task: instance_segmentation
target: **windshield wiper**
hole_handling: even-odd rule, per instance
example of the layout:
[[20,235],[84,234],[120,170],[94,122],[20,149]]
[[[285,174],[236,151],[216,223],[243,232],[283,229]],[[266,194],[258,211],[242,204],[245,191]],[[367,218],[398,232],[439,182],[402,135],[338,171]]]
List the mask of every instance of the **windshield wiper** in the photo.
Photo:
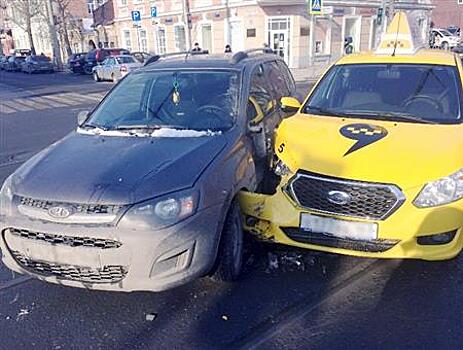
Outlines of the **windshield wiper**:
[[113,128],[113,130],[157,130],[163,127],[158,125],[140,124],[135,124],[133,125],[119,125]]
[[307,112],[309,112],[309,110],[312,110],[325,115],[339,117],[350,117],[351,115],[347,113],[341,112],[334,110],[316,106],[309,106],[304,110]]
[[95,124],[90,123],[86,123],[82,125],[81,128],[83,127],[83,128],[100,129],[104,131],[108,131],[110,129],[107,126]]
[[358,116],[364,116],[375,117],[382,120],[389,120],[390,117],[396,120],[406,121],[413,122],[428,124],[438,124],[435,122],[430,120],[424,119],[413,114],[404,112],[396,112],[364,111],[349,111],[348,114]]

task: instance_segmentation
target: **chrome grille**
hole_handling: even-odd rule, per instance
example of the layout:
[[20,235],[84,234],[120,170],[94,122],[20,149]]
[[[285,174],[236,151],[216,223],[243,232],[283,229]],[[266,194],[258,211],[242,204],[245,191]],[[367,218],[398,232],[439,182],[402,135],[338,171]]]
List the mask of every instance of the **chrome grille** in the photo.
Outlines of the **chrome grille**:
[[111,265],[105,266],[101,269],[70,265],[50,263],[31,259],[16,251],[12,251],[13,256],[20,266],[33,273],[49,277],[52,276],[62,279],[77,281],[85,283],[115,283],[124,279],[128,272],[128,268],[120,265]]
[[77,247],[81,246],[86,247],[93,247],[103,249],[119,248],[123,244],[119,242],[114,240],[97,238],[85,237],[69,236],[54,234],[33,231],[22,229],[10,228],[4,231],[6,231],[15,236],[28,239],[44,242],[54,245],[65,245],[73,247]]
[[51,201],[34,199],[25,197],[20,197],[20,204],[26,206],[39,209],[46,211],[54,207],[61,206],[69,206],[74,208],[77,213],[88,214],[117,214],[122,207],[123,206],[117,205],[88,204],[87,204],[56,202]]
[[[380,220],[384,220],[395,212],[405,201],[405,197],[399,188],[393,185],[361,182],[325,177],[317,175],[299,174],[289,184],[289,194],[296,203],[303,208],[324,213],[353,217]],[[336,204],[330,201],[328,194],[332,191],[343,192],[349,196],[350,200],[344,204]]]

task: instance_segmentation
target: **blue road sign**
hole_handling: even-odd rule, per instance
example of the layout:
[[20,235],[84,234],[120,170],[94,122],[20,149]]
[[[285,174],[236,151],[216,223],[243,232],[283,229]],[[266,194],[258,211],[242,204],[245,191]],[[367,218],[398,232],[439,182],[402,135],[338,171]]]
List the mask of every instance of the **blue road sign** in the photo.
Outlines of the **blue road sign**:
[[154,6],[152,7],[151,8],[151,17],[153,18],[157,17],[157,8],[158,7]]
[[312,14],[322,14],[323,4],[323,0],[310,0],[309,3],[309,13]]
[[141,12],[139,11],[133,11],[131,12],[132,18],[132,20],[136,22],[137,21],[141,21]]

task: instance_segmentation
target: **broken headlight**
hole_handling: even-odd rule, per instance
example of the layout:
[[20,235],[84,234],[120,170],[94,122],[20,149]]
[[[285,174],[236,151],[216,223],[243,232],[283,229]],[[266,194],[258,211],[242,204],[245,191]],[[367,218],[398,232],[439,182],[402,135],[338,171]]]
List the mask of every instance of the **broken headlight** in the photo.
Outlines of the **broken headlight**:
[[183,191],[147,201],[137,204],[130,208],[120,221],[119,226],[126,226],[131,228],[150,229],[161,229],[175,224],[193,215],[197,209],[199,198],[198,191]]
[[1,188],[0,193],[0,216],[6,216],[11,215],[12,207],[13,196],[12,183],[12,176],[11,176],[6,179]]
[[422,208],[434,207],[447,204],[463,198],[463,169],[451,175],[429,183],[425,186],[417,197],[414,202],[415,206]]

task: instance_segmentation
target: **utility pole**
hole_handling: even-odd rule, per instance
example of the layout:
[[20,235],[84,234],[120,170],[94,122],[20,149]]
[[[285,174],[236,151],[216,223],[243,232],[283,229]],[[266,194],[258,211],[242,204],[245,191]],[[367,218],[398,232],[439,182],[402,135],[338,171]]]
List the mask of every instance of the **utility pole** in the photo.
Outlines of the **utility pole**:
[[60,69],[62,68],[62,64],[61,55],[60,45],[57,34],[56,30],[52,0],[46,0],[47,11],[49,24],[49,29],[50,37],[52,41],[53,59],[56,66]]
[[192,25],[190,9],[189,0],[183,0],[183,15],[184,21],[186,25],[185,35],[186,37],[187,51],[191,51],[192,47],[191,30]]

